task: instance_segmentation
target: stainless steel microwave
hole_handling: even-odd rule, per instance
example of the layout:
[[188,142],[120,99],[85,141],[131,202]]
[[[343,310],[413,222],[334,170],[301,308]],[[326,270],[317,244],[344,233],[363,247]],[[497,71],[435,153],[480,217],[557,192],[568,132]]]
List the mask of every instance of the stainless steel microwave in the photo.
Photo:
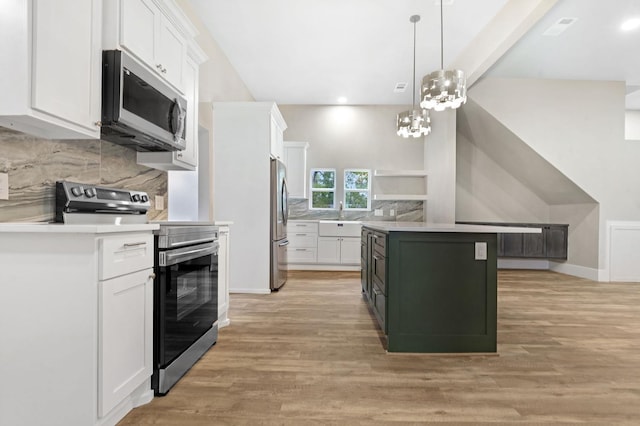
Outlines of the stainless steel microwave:
[[153,73],[135,60],[125,52],[118,50],[103,50],[101,139],[129,147],[137,151],[173,151],[185,149],[187,103],[184,97]]

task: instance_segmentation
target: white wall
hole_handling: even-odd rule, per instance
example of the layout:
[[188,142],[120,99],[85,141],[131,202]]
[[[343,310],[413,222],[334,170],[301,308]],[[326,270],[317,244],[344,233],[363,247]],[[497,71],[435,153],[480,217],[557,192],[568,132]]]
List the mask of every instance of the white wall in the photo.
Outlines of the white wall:
[[[168,220],[187,220],[191,221],[200,220],[209,221],[214,220],[213,206],[215,198],[213,192],[213,122],[212,101],[252,101],[253,98],[236,71],[231,65],[226,56],[204,26],[197,14],[193,12],[188,0],[176,0],[178,4],[200,33],[196,37],[196,41],[206,54],[209,59],[200,66],[199,75],[199,124],[205,132],[199,132],[199,137],[203,136],[209,138],[205,141],[199,140],[200,151],[197,171],[173,171],[168,173]],[[232,220],[228,218],[214,218],[221,220]],[[202,185],[205,181],[209,185]],[[210,192],[204,192],[206,188]]]
[[424,164],[428,174],[427,179],[427,191],[428,199],[425,206],[425,213],[426,221],[436,223],[454,223],[456,219],[456,110],[446,110],[439,112],[430,112],[432,131],[425,139]]
[[[423,169],[423,159],[424,145],[423,138],[412,138],[404,139],[396,134],[396,114],[408,108],[401,106],[320,106],[298,105],[278,105],[288,126],[284,134],[284,140],[307,141],[310,145],[307,155],[307,168],[336,168],[339,176],[337,186],[342,185],[342,173],[345,168],[392,169]],[[409,178],[377,178],[373,177],[372,193],[413,193],[420,194],[425,192],[423,179]],[[342,188],[337,190],[337,199],[342,199]]]
[[625,139],[629,140],[640,141],[640,111],[635,111],[629,110],[625,112]]
[[637,160],[640,156],[640,145],[625,142],[624,136],[624,110],[625,86],[622,82],[521,79],[483,79],[470,89],[469,96],[504,125],[600,204],[598,224],[598,267],[602,276],[607,267],[606,224],[607,220],[640,220],[640,198],[637,194],[637,184],[640,180],[640,169],[637,165]]
[[516,178],[482,150],[468,139],[464,134],[459,132],[457,136],[457,177],[456,200],[456,219],[460,221],[518,222],[545,223],[549,221],[549,206],[526,185]]

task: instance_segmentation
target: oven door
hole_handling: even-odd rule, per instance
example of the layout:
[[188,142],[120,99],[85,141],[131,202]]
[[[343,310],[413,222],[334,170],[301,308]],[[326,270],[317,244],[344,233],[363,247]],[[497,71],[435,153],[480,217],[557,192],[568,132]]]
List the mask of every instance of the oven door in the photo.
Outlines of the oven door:
[[154,291],[154,363],[157,368],[164,368],[187,349],[206,332],[210,329],[218,317],[218,263],[217,244],[204,244],[164,252],[165,266],[158,266],[156,272],[156,285]]

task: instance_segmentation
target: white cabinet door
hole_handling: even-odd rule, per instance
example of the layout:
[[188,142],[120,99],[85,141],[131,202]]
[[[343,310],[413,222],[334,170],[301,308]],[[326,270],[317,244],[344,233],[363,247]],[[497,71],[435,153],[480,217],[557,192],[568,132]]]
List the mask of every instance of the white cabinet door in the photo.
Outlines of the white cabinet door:
[[228,313],[229,301],[229,227],[225,226],[221,226],[219,229],[219,241],[218,264],[218,324],[219,328],[229,325]]
[[273,157],[283,160],[284,155],[283,140],[283,130],[278,123],[276,119],[272,115],[270,127],[271,128],[270,147],[270,152]]
[[361,238],[357,237],[341,237],[341,252],[340,263],[345,264],[360,264],[361,258]]
[[4,44],[0,58],[0,125],[48,139],[97,139],[100,135],[99,121],[101,116],[101,63],[102,59],[101,34],[101,0],[80,1],[72,0],[48,1],[40,0],[4,2],[0,4],[0,37]]
[[121,0],[121,7],[120,44],[143,62],[155,68],[158,64],[155,61],[155,53],[156,45],[155,34],[160,12],[151,0]]
[[156,38],[156,62],[161,65],[160,72],[171,84],[180,90],[185,90],[183,79],[183,69],[186,58],[186,42],[184,38],[165,16],[161,15],[158,30],[159,32]]
[[287,170],[287,180],[290,198],[307,198],[307,171],[306,167],[308,143],[304,142],[292,142],[286,141],[284,144],[284,160]]
[[120,45],[139,59],[160,76],[182,92],[184,91],[183,70],[186,58],[186,39],[154,3],[152,0],[121,0],[120,33]]
[[98,135],[100,130],[95,124],[100,118],[100,81],[101,69],[100,16],[99,1],[33,1],[33,73],[32,90],[33,108],[74,123],[80,124]]
[[98,415],[102,417],[108,413],[120,402],[128,396],[152,374],[153,314],[153,268],[141,271],[100,282],[99,320],[98,327]]
[[318,237],[317,262],[320,263],[336,264],[340,263],[340,238],[334,237]]

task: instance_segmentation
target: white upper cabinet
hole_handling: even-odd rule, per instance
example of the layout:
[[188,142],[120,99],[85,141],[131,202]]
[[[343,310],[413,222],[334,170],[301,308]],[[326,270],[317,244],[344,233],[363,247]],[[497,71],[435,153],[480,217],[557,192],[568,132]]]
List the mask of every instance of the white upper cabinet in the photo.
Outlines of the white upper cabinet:
[[100,138],[99,122],[101,114],[101,38],[102,0],[60,0],[55,2],[40,0],[0,0],[1,19],[0,28],[0,38],[4,41],[0,50],[0,93],[0,125],[37,136],[50,139],[75,139]]
[[298,198],[307,199],[307,171],[306,167],[307,157],[307,151],[309,147],[309,143],[305,142],[298,142],[284,141],[284,156],[283,160],[285,164],[287,172],[287,184],[290,198]]
[[270,139],[270,153],[272,157],[277,158],[284,161],[284,152],[283,133],[287,127],[285,122],[280,112],[277,108],[273,108],[272,112],[270,128],[271,132]]
[[104,3],[104,49],[122,49],[129,52],[150,69],[182,93],[186,92],[185,72],[187,52],[189,43],[196,34],[196,30],[173,0],[111,0]]
[[200,63],[206,60],[206,55],[199,49],[195,49],[191,46],[188,57],[185,63],[184,72],[185,93],[187,102],[186,129],[186,137],[185,135],[186,148],[180,151],[164,152],[137,152],[137,163],[139,164],[162,170],[186,170],[195,171],[198,165],[198,120],[199,110],[198,106],[199,100],[198,90],[199,72],[199,67]]

